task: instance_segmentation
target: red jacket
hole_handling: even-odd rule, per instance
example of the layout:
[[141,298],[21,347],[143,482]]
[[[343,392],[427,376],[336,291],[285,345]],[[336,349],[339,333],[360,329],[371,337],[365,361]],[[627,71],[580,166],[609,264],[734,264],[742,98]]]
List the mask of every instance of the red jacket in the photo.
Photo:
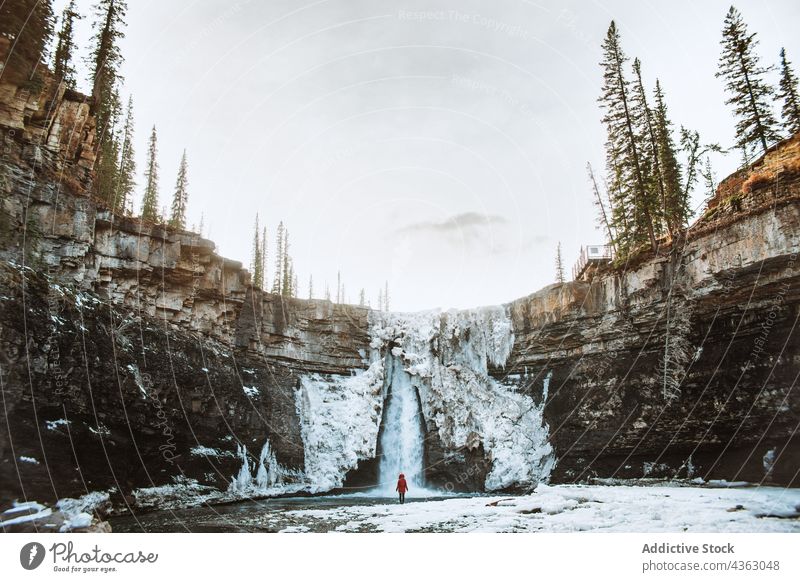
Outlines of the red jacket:
[[405,479],[402,475],[398,481],[396,489],[396,491],[400,493],[404,493],[409,490]]

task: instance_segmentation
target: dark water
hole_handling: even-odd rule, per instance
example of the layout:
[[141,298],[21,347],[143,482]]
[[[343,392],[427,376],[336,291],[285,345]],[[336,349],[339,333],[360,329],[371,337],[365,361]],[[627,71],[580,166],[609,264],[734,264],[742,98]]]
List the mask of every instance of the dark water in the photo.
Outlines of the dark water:
[[[292,515],[293,510],[326,509],[349,506],[380,505],[397,502],[396,498],[344,495],[325,496],[277,498],[237,502],[224,505],[205,506],[176,510],[164,510],[138,514],[113,517],[109,519],[113,532],[276,532],[289,527],[299,527],[301,531],[324,532],[333,530],[336,524],[326,520],[319,520],[305,516],[301,517]],[[407,504],[445,499],[452,496],[444,497],[406,498]]]

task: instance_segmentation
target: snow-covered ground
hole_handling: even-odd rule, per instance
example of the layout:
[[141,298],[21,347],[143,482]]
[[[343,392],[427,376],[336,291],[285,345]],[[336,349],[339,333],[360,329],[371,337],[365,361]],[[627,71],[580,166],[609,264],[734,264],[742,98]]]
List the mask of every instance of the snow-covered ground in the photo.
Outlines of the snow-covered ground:
[[77,499],[69,498],[60,499],[52,508],[34,501],[20,502],[14,501],[11,507],[0,513],[0,531],[14,531],[17,527],[33,524],[33,531],[56,531],[60,532],[85,531],[99,523],[98,511],[107,511],[109,504],[109,492],[91,492]]
[[771,487],[723,488],[661,486],[539,485],[534,494],[514,497],[484,497],[456,498],[437,501],[345,506],[333,508],[290,511],[285,514],[293,523],[281,531],[405,532],[420,531],[455,532],[563,532],[586,531],[619,532],[800,532],[800,490]]

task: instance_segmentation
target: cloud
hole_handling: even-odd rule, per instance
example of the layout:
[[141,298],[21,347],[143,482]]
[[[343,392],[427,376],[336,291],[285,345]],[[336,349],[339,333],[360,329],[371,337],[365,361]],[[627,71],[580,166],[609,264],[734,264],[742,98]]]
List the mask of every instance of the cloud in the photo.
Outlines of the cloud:
[[467,212],[454,215],[441,222],[425,221],[410,224],[399,228],[395,230],[395,234],[445,234],[458,233],[470,237],[479,234],[474,232],[475,229],[508,224],[508,220],[504,217],[499,215],[481,214],[473,212]]

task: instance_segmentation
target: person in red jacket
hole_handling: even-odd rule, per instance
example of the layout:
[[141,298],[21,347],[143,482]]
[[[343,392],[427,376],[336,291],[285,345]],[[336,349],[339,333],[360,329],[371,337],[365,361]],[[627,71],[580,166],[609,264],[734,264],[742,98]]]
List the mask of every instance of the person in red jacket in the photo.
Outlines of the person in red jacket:
[[396,490],[399,494],[399,501],[401,504],[404,503],[405,494],[408,490],[408,486],[404,476],[405,475],[401,473],[398,480]]

